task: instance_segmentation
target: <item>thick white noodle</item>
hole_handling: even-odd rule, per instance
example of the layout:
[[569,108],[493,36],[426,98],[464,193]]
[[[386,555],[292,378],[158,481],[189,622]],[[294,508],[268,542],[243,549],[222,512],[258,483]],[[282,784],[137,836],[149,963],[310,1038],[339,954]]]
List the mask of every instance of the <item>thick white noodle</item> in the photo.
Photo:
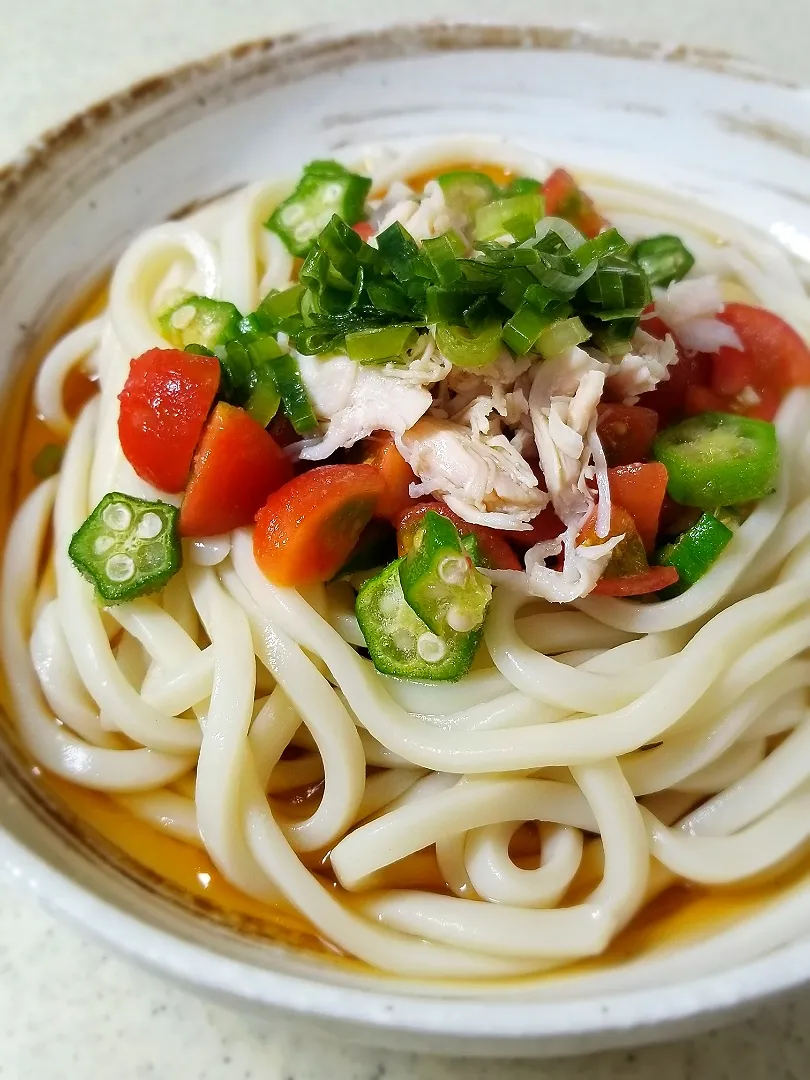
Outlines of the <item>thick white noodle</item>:
[[[66,554],[70,536],[106,491],[167,498],[134,475],[117,442],[118,399],[133,355],[163,344],[156,316],[175,290],[197,291],[250,311],[268,290],[291,282],[294,262],[279,238],[261,227],[290,184],[260,181],[177,222],[150,229],[131,243],[114,270],[107,312],[72,331],[51,350],[36,379],[36,406],[55,434],[69,438],[60,475],[38,486],[17,511],[4,556],[1,623],[3,657],[18,734],[36,762],[62,779],[106,793],[147,826],[205,850],[223,876],[243,892],[308,919],[325,940],[375,968],[410,977],[479,981],[527,975],[602,952],[648,900],[677,879],[718,886],[778,873],[807,848],[810,830],[810,486],[809,391],[797,389],[784,402],[777,419],[784,464],[776,491],[754,509],[710,572],[680,598],[653,605],[598,597],[561,610],[529,598],[509,574],[496,587],[480,666],[457,684],[408,683],[380,676],[357,650],[363,643],[346,583],[298,592],[271,586],[255,565],[249,531],[186,544],[184,568],[161,594],[103,611]],[[810,305],[798,270],[782,248],[723,215],[675,196],[601,180],[591,187],[602,208],[629,236],[678,231],[694,249],[701,272],[713,272],[810,334]],[[570,980],[523,984],[510,993],[567,994],[574,985],[618,989],[711,970],[756,956],[810,930],[810,887],[803,881],[745,923],[690,946]],[[545,174],[550,163],[498,140],[469,137],[397,153],[369,152],[375,195],[414,173],[458,162],[498,162],[521,173]],[[65,380],[76,366],[98,377],[100,393],[73,422],[63,406]],[[533,863],[513,858],[514,835],[528,822],[538,842]],[[312,870],[327,850],[332,881]],[[572,905],[570,889],[586,881],[590,894]],[[42,555],[52,526],[53,544],[44,573]]]

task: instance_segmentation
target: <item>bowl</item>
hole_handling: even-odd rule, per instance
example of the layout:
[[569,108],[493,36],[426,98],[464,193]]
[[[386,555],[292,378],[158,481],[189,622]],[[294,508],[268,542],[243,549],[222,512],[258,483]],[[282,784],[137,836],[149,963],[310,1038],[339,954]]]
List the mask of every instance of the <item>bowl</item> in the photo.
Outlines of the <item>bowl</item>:
[[[775,236],[801,258],[810,259],[810,104],[801,91],[720,55],[591,37],[582,33],[526,27],[426,24],[345,35],[315,34],[255,42],[133,87],[47,134],[0,175],[0,388],[5,412],[2,498],[9,499],[21,396],[30,382],[32,357],[56,320],[94,283],[138,230],[257,177],[292,174],[305,160],[378,143],[404,143],[462,132],[509,139],[573,166],[677,190]],[[6,717],[0,728],[0,859],[5,870],[54,910],[134,960],[232,1006],[261,1014],[282,1013],[347,1037],[399,1049],[470,1055],[549,1056],[643,1043],[695,1032],[730,1019],[810,979],[810,939],[787,940],[760,956],[756,928],[777,925],[790,893],[737,926],[706,928],[623,964],[619,990],[614,969],[542,979],[524,987],[440,987],[397,981],[261,935],[248,923],[235,924],[203,901],[179,893],[82,824],[27,757]],[[739,963],[718,965],[711,947],[724,934],[724,955],[738,948]]]

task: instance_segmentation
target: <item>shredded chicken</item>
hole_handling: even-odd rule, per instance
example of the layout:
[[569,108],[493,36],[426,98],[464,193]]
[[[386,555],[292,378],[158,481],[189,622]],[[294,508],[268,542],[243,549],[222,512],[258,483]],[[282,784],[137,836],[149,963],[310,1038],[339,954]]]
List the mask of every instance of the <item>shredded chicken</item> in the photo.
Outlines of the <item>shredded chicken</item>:
[[448,418],[470,428],[475,434],[492,436],[503,433],[504,426],[513,429],[522,427],[531,428],[528,419],[528,393],[532,382],[528,372],[532,364],[528,358],[514,359],[505,349],[503,355],[493,364],[474,372],[454,368],[437,391],[432,415]]
[[[613,549],[624,539],[624,534],[614,537],[599,545],[576,545],[577,530],[570,526],[563,535],[557,539],[537,544],[526,553],[526,570],[531,593],[551,602],[569,603],[588,594],[594,588],[610,560]],[[545,560],[564,552],[563,570],[556,570],[546,566]]]
[[360,366],[347,357],[322,358],[314,356],[300,356],[298,360],[303,380],[317,416],[329,422],[324,437],[303,447],[299,456],[305,460],[324,460],[341,447],[348,447],[377,430],[386,430],[399,437],[415,424],[432,404],[432,394],[420,383],[409,383],[383,369]]
[[641,394],[653,390],[660,382],[669,380],[669,367],[678,361],[678,353],[673,337],[668,334],[662,341],[639,329],[633,337],[632,350],[615,363],[611,363],[607,376],[607,383],[613,393],[622,399],[625,404],[635,404]]
[[457,515],[468,522],[506,530],[519,531],[529,528],[529,523],[547,504],[548,496],[539,489],[537,478],[528,464],[503,435],[484,437],[474,435],[470,429],[446,420],[425,417],[398,440],[400,450],[421,482],[410,487],[413,498],[428,494],[438,494]]
[[690,351],[715,352],[725,345],[741,350],[742,346],[733,329],[716,317],[723,310],[724,302],[716,277],[704,276],[672,283],[665,292],[661,290],[656,291],[655,312],[672,331],[684,348]]
[[379,233],[395,222],[400,222],[417,242],[440,235],[457,226],[445,202],[444,195],[440,186],[436,181],[430,181],[425,185],[424,192],[421,197],[407,189],[403,197],[393,203],[382,218],[378,229]]
[[529,407],[540,464],[551,501],[558,516],[565,525],[579,527],[594,505],[594,499],[586,483],[594,471],[590,464],[591,452],[589,431],[595,427],[597,408],[604,388],[606,365],[576,346],[567,352],[538,366],[529,395]]

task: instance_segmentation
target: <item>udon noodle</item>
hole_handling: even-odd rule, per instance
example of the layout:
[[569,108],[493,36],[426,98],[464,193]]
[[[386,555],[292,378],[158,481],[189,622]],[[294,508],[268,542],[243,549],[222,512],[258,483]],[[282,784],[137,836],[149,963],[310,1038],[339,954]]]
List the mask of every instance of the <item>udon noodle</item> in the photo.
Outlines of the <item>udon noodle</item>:
[[[486,627],[484,656],[458,684],[405,683],[379,675],[363,654],[351,596],[342,582],[298,591],[272,585],[256,566],[249,531],[188,543],[184,568],[160,595],[102,609],[67,555],[69,540],[102,495],[113,490],[155,498],[124,458],[117,436],[118,400],[132,357],[163,343],[153,318],[166,289],[181,286],[252,310],[269,288],[289,285],[294,261],[281,242],[260,225],[289,188],[260,182],[175,222],[148,229],[131,244],[114,269],[106,311],[73,330],[51,351],[36,377],[36,408],[67,448],[59,475],[40,483],[19,509],[9,536],[3,568],[2,648],[17,724],[27,747],[43,769],[68,782],[105,793],[133,815],[189,845],[202,846],[229,883],[265,904],[299,912],[331,945],[379,970],[401,976],[461,980],[526,976],[600,954],[640,910],[674,881],[724,886],[781,871],[805,850],[810,832],[810,462],[807,436],[810,392],[796,389],[783,401],[776,422],[784,462],[777,489],[754,508],[711,571],[681,596],[656,604],[593,596],[562,608],[528,596],[518,575],[500,574]],[[729,219],[675,196],[597,180],[589,186],[604,213],[628,236],[675,231],[689,243],[702,270],[719,275],[729,293],[755,298],[810,337],[810,303],[795,265],[778,246]],[[691,971],[708,970],[755,955],[810,929],[810,885],[802,881],[741,933],[730,931],[702,944],[689,961]],[[495,142],[467,142],[374,159],[374,191],[448,161],[485,161],[542,175],[546,164]],[[424,850],[432,853],[444,888],[386,884],[390,867]],[[98,380],[99,392],[73,421],[62,404],[65,380],[77,366]],[[323,791],[306,818],[287,813],[282,795],[315,785]],[[540,856],[533,865],[515,856],[516,834],[533,839]]]

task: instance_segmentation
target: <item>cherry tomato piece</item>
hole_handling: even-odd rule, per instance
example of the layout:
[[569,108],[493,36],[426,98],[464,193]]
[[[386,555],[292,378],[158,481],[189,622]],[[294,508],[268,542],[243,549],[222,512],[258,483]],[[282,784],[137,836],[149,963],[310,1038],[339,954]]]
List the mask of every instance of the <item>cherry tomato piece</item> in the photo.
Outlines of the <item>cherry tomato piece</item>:
[[254,535],[254,554],[258,565],[268,579],[277,585],[297,587],[330,580],[346,562],[385,491],[380,472],[368,464],[319,466],[294,478],[272,493],[256,516]]
[[132,360],[127,380],[121,393],[118,426],[119,440],[125,456],[139,477],[165,492],[179,492],[185,487],[193,455],[218,389],[220,380],[220,365],[216,358],[187,353],[180,350],[154,348]]
[[191,475],[180,511],[179,527],[182,535],[198,537],[216,535],[250,524],[269,493],[285,483],[292,476],[292,468],[289,460],[267,431],[243,410],[225,403],[219,403],[211,414],[192,463]]

